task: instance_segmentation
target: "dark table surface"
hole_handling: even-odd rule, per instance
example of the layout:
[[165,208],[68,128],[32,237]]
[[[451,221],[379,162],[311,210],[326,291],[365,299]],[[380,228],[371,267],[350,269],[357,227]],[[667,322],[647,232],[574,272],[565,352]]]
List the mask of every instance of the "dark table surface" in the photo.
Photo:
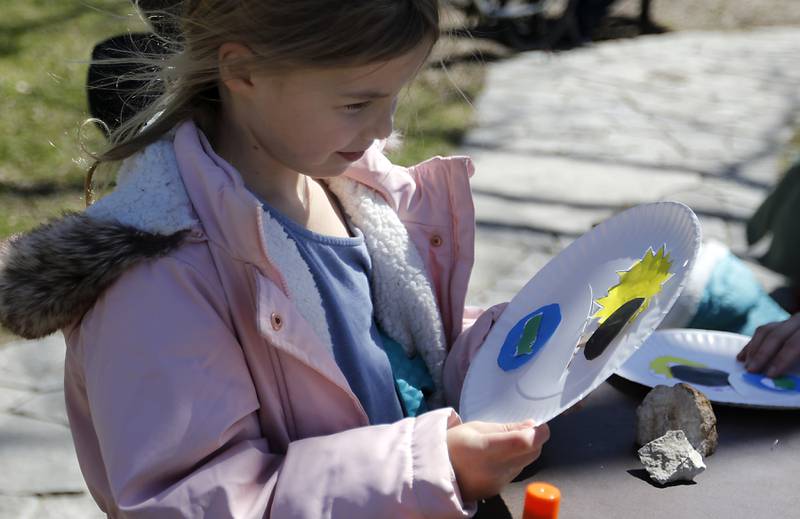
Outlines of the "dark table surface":
[[636,454],[635,438],[636,432],[635,410],[650,389],[614,376],[587,397],[578,407],[550,421],[551,437],[539,459],[501,493],[502,499],[495,499],[483,504],[478,515],[482,518],[521,518],[526,484],[538,479],[559,486],[562,496],[559,518],[667,519],[688,518],[719,519],[754,518],[800,518],[800,410],[760,410],[714,404],[719,440],[717,451],[704,460],[708,468],[691,482],[676,483],[663,487],[651,482]]

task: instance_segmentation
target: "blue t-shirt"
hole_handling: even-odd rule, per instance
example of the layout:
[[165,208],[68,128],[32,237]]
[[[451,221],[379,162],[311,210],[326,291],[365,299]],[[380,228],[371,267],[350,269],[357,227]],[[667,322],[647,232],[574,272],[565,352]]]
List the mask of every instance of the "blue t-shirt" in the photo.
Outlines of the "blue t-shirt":
[[308,230],[264,203],[263,208],[283,226],[290,238],[294,240],[301,255],[309,267],[320,293],[332,340],[335,359],[368,416],[371,424],[391,423],[402,419],[404,415],[397,391],[390,361],[383,347],[383,337],[374,319],[370,286],[369,282],[372,266],[363,235],[358,229],[352,228],[354,237],[343,238],[322,235]]

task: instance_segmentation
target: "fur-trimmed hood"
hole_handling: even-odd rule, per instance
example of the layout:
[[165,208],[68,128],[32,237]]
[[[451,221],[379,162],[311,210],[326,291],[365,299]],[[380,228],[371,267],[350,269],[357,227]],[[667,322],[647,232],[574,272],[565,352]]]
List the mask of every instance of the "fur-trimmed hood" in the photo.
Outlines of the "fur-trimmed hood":
[[72,212],[38,227],[28,233],[14,236],[0,245],[0,323],[14,333],[28,339],[43,337],[67,326],[77,320],[92,306],[98,295],[128,269],[142,261],[168,254],[182,243],[191,228],[199,224],[192,213],[180,179],[171,168],[158,168],[159,164],[172,165],[175,157],[170,157],[171,144],[163,140],[123,163],[119,171],[119,184],[116,191],[81,213]]
[[[22,235],[15,236],[0,246],[0,323],[13,332],[27,338],[41,337],[68,326],[80,319],[105,289],[135,264],[169,254],[188,239],[204,235],[204,225],[184,184],[173,142],[164,139],[123,162],[115,190],[82,213],[71,213]],[[441,370],[445,355],[445,341],[441,317],[424,264],[396,212],[378,192],[350,178],[342,177],[329,181],[329,187],[338,197],[352,222],[362,230],[373,261],[373,291],[377,319],[383,329],[405,347],[408,353],[421,352],[437,385],[441,388]],[[292,240],[288,238],[280,224],[263,211],[259,212],[263,254],[281,275],[289,297],[325,345],[332,349],[320,296],[311,274]],[[203,144],[208,144],[192,123],[185,123],[175,134],[197,133]]]

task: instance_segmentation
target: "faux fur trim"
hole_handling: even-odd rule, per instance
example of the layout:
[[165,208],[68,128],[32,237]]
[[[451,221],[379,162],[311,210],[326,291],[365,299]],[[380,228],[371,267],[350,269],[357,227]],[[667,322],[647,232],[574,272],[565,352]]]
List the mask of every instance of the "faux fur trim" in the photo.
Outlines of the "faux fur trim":
[[397,214],[380,195],[368,187],[343,177],[327,180],[328,185],[337,197],[355,225],[362,231],[373,262],[373,274],[372,287],[377,321],[385,332],[403,346],[408,355],[420,352],[437,387],[442,388],[443,366],[446,354],[443,326],[430,281],[427,277],[423,262]]
[[141,231],[127,225],[95,220],[84,214],[67,214],[61,219],[42,225],[28,234],[15,236],[0,246],[0,323],[14,333],[29,339],[43,337],[78,320],[94,303],[99,294],[119,277],[121,273],[140,261],[165,255],[173,250],[183,241],[185,232],[181,231],[168,235],[163,235]]

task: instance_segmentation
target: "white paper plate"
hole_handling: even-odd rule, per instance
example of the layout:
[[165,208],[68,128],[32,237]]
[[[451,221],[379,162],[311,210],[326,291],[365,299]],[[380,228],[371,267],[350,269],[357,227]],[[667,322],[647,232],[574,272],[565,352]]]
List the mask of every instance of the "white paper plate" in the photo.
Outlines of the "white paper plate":
[[[800,383],[800,377],[793,375],[778,380],[777,388],[772,379],[758,375],[747,373],[735,357],[749,340],[748,336],[725,332],[688,329],[658,330],[650,336],[636,353],[630,357],[617,373],[620,377],[651,387],[658,385],[672,385],[683,382],[692,385],[705,394],[712,402],[753,407],[782,408],[800,408],[800,389],[781,389],[781,381],[786,382],[785,386],[793,385],[797,388]],[[695,367],[707,370],[705,376]],[[719,373],[709,374],[709,369]],[[699,372],[702,378],[696,378]]]
[[[583,398],[619,368],[622,364],[656,328],[677,298],[696,256],[700,241],[699,221],[686,205],[674,202],[660,202],[634,207],[607,220],[573,242],[539,271],[514,298],[495,324],[472,362],[465,379],[460,402],[460,413],[465,420],[511,422],[532,419],[539,423],[548,421]],[[588,361],[576,347],[584,333],[589,334],[597,327],[597,319],[592,317],[600,307],[595,302],[621,281],[618,272],[628,270],[650,250],[657,252],[663,245],[671,260],[670,278],[650,301],[649,306],[624,329],[599,357]],[[501,368],[498,359],[504,342],[514,340],[512,333],[519,333],[526,320],[538,310],[555,304],[560,308],[561,320],[551,337],[532,354],[528,363],[507,371]],[[546,319],[539,324],[545,329]]]

